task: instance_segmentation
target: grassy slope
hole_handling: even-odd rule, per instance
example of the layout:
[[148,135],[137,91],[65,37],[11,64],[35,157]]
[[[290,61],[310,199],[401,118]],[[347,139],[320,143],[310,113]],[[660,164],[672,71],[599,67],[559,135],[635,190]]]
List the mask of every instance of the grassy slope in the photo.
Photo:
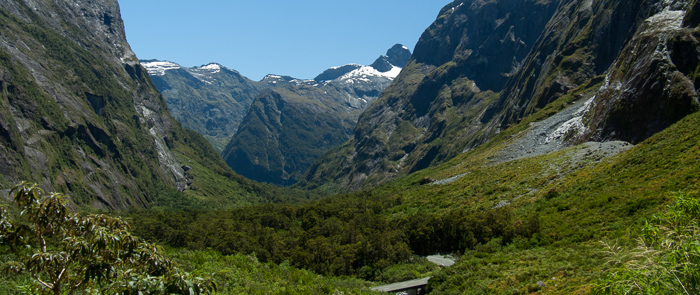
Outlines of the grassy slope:
[[[614,239],[626,244],[635,236],[640,225],[666,204],[674,192],[681,191],[693,195],[697,193],[700,181],[700,130],[696,129],[700,121],[700,114],[696,113],[686,118],[628,151],[600,161],[594,158],[577,161],[571,156],[585,147],[579,146],[555,153],[493,165],[489,164],[491,158],[510,136],[525,128],[530,120],[512,128],[487,145],[457,158],[443,165],[416,173],[402,180],[378,189],[385,194],[402,194],[405,203],[388,213],[397,216],[404,216],[426,211],[445,212],[456,210],[474,211],[487,210],[503,199],[512,202],[511,206],[521,219],[534,213],[539,215],[541,233],[529,241],[516,240],[513,244],[503,247],[495,241],[466,252],[459,264],[436,276],[432,288],[436,290],[471,290],[475,293],[487,290],[507,293],[539,290],[536,281],[546,281],[545,293],[567,293],[588,291],[593,280],[599,276],[604,264],[598,241]],[[419,185],[424,178],[441,179],[467,172],[463,178],[446,185]],[[569,98],[563,98],[533,116],[545,117],[547,112]]]

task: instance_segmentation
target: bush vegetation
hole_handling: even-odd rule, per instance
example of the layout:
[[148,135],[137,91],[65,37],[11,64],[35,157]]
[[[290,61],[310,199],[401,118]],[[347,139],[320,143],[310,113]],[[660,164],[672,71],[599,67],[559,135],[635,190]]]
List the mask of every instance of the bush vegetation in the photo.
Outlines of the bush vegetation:
[[212,281],[193,277],[182,271],[163,255],[161,248],[132,235],[129,231],[129,224],[120,219],[102,215],[82,215],[69,212],[63,195],[55,193],[47,194],[35,185],[23,183],[14,188],[11,193],[15,206],[9,210],[0,207],[0,250],[3,269],[9,273],[24,277],[18,282],[30,284],[17,286],[19,290],[29,291],[34,294],[64,294],[68,293],[109,294],[199,294],[213,292],[214,285]]
[[172,213],[154,212],[140,212],[130,215],[137,234],[149,240],[175,247],[184,247],[194,250],[214,249],[225,255],[238,253],[255,254],[260,261],[280,263],[287,261],[293,266],[308,269],[326,275],[356,275],[365,279],[376,280],[383,270],[390,266],[408,261],[412,254],[425,255],[435,253],[461,252],[498,237],[506,245],[516,238],[529,239],[539,231],[536,215],[525,222],[515,219],[510,208],[471,213],[455,212],[446,215],[422,214],[407,218],[388,219],[382,212],[401,204],[401,199],[390,196],[372,196],[366,192],[355,195],[340,196],[305,205],[269,205],[211,212],[185,211]]
[[230,255],[223,255],[219,252],[212,250],[196,251],[173,248],[165,251],[187,271],[196,274],[211,274],[213,279],[218,282],[215,294],[297,294],[301,295],[316,294],[320,295],[331,294],[378,294],[369,290],[372,283],[359,279],[348,277],[338,277],[322,276],[312,271],[295,268],[286,261],[278,264],[269,262],[260,262],[255,255],[234,254]]

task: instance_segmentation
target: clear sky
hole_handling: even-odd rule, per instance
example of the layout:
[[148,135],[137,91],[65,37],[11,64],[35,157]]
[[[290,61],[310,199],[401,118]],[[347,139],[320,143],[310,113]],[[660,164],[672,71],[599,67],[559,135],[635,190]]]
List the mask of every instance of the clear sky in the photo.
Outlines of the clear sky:
[[125,25],[127,39],[139,59],[156,59],[172,61],[188,67],[217,62],[254,80],[259,80],[267,74],[289,75],[297,78],[310,79],[330,67],[351,63],[370,64],[380,55],[396,43],[403,44],[413,51],[415,45],[423,31],[435,20],[441,8],[451,2],[450,0],[362,0],[344,1],[322,0],[118,0]]

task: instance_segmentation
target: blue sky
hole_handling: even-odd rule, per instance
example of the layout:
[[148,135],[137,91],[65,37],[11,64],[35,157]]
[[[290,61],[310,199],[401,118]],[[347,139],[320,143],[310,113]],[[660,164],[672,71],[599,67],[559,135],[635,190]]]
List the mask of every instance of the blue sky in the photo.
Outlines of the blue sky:
[[294,1],[250,0],[119,0],[128,40],[132,48],[140,59],[158,59],[171,61],[186,66],[198,66],[213,62],[217,62],[254,80],[260,80],[265,74],[277,74],[309,79],[314,77],[327,68],[350,63],[369,64],[393,45],[400,42],[412,50],[422,33],[436,18],[441,8],[452,1],[446,0],[364,0],[344,1],[298,0]]

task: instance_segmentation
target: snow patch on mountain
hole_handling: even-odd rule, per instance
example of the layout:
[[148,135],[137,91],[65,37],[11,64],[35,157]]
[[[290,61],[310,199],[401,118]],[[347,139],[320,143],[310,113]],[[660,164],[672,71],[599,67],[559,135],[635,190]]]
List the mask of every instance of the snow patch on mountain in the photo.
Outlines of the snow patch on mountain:
[[210,73],[205,73],[199,72],[195,70],[192,70],[188,71],[192,76],[205,83],[211,85],[213,84],[212,77],[208,75]]
[[319,85],[313,80],[303,79],[299,79],[288,76],[284,76],[271,74],[267,74],[260,82],[271,84],[277,84],[306,85],[312,85],[314,86]]
[[460,3],[460,4],[451,8],[451,13],[452,13],[457,9],[458,9],[463,6],[464,3]]
[[211,63],[200,67],[196,67],[188,69],[187,70],[190,74],[199,80],[212,86],[217,79],[212,75],[216,74],[220,72],[222,68],[222,66],[216,63]]
[[201,70],[208,71],[212,74],[217,73],[221,71],[221,66],[218,64],[214,63],[210,63],[210,64],[194,69],[197,70]]
[[403,68],[394,66],[390,71],[382,73],[383,75],[392,79],[394,79],[398,76],[402,69]]
[[165,75],[165,71],[170,70],[174,70],[179,69],[182,67],[176,63],[165,61],[147,61],[145,62],[141,62],[141,65],[148,71],[149,75],[154,76],[161,76]]
[[381,72],[374,68],[370,66],[363,66],[346,74],[337,79],[338,80],[345,83],[352,84],[362,82],[369,83],[374,78],[381,77],[391,80],[395,79],[401,71],[400,67],[393,66],[392,69],[386,72]]
[[342,66],[338,66],[329,68],[329,70],[335,70],[339,69],[343,67],[350,66],[355,66],[360,67],[364,66],[359,64],[353,63],[349,64],[347,64]]

